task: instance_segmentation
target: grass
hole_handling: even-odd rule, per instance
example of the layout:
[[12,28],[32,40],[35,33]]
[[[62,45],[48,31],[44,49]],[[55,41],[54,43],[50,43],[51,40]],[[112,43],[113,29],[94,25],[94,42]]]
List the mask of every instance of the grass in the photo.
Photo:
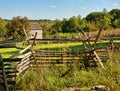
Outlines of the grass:
[[13,48],[0,48],[0,52],[3,58],[7,58],[16,53],[20,50],[19,49]]
[[[83,46],[81,42],[69,42],[67,43],[51,43],[47,44],[43,43],[40,43],[36,45],[34,45],[33,49],[36,50],[43,49],[56,50],[60,50],[64,48],[65,48],[69,51],[76,51],[77,50],[78,51],[83,49]],[[0,48],[0,52],[3,57],[7,58],[16,53],[20,50],[19,49],[13,48]],[[100,42],[99,42],[95,45],[98,47],[106,46],[106,42],[109,42],[107,41],[103,41],[102,43]],[[23,46],[20,48],[24,48],[27,46]],[[92,44],[94,43],[92,42],[91,42]],[[117,42],[119,42],[118,40]]]
[[71,42],[67,43],[57,43],[43,44],[39,44],[35,46],[34,45],[34,49],[52,49],[55,48],[53,49],[62,48],[68,48],[70,46],[75,46],[83,44],[78,42],[74,42],[70,43]]
[[[33,47],[34,50],[44,49],[51,50],[61,50],[62,49],[63,51],[63,48],[67,49],[69,51],[76,51],[77,50],[78,51],[83,49],[83,46],[81,42],[69,42],[67,43],[51,43],[47,44],[43,43],[38,44]],[[3,57],[6,58],[7,58],[16,53],[19,51],[20,51],[20,49],[14,48],[0,48],[0,52]],[[97,47],[106,46],[106,42],[108,41],[104,41],[101,43],[102,42],[98,42],[96,45]],[[23,46],[20,48],[24,48],[27,46]],[[92,44],[94,43],[92,42],[91,42]]]
[[[37,68],[37,70],[30,70],[28,75],[27,73],[25,76],[25,78],[23,78],[21,82],[22,90],[20,91],[68,91],[68,88],[71,87],[82,88],[83,90],[84,91],[91,91],[92,86],[98,85],[102,85],[106,86],[107,89],[110,89],[108,90],[99,90],[102,91],[119,91],[120,89],[120,66],[119,68],[120,62],[120,58],[118,53],[109,52],[109,56],[111,56],[111,58],[108,62],[103,65],[105,65],[105,69],[102,69],[99,67],[92,69],[85,69],[83,65],[83,68],[79,68],[80,66],[81,65],[77,63],[73,64],[64,64],[64,66],[59,66],[51,65],[50,67],[46,67],[41,69]],[[66,75],[62,76],[60,76],[64,74],[64,73],[68,71],[69,69],[69,71]]]
[[[105,70],[104,70],[99,67],[92,69],[85,69],[83,64],[82,63],[68,64],[64,64],[61,66],[51,65],[48,67],[43,68],[41,69],[37,68],[37,70],[30,70],[27,75],[26,73],[25,79],[24,77],[21,82],[22,91],[26,90],[27,91],[64,91],[68,91],[69,87],[83,88],[83,91],[90,91],[91,87],[95,85],[103,85],[110,89],[109,91],[119,91],[120,87],[120,81],[116,82],[115,78],[116,79],[119,79],[120,77],[120,67],[119,69],[120,62],[120,58],[118,52],[117,54],[113,52],[109,52],[109,54],[110,58],[108,62],[104,64],[105,68]],[[38,49],[46,49],[51,48],[49,49],[64,48],[69,48],[66,50],[74,50],[74,51],[82,48],[82,47],[81,43],[66,43],[61,44],[57,43],[59,44],[45,44],[41,45],[41,43],[39,47],[39,45],[34,46]],[[97,43],[96,47],[97,46],[106,46],[106,41],[102,42],[104,43]],[[63,76],[61,76],[67,72],[68,72],[66,75]],[[82,68],[80,67],[82,64]],[[69,73],[68,71],[69,69]]]
[[[91,87],[95,85],[103,85],[110,89],[109,91],[119,91],[120,89],[120,66],[119,68],[120,62],[120,58],[119,53],[115,53],[112,51],[110,51],[109,54],[110,59],[105,64],[104,62],[105,69],[106,70],[104,70],[99,67],[92,69],[94,68],[85,69],[84,65],[81,63],[79,61],[73,64],[63,64],[62,66],[50,65],[49,67],[41,68],[37,68],[37,70],[30,69],[24,77],[25,78],[21,78],[21,80],[19,83],[20,88],[21,86],[21,90],[19,91],[68,91],[69,87],[83,88],[83,91],[90,91]],[[40,49],[57,49],[66,48],[67,51],[77,51],[82,49],[82,43],[77,42],[75,43],[60,43],[54,44],[56,43],[44,44],[39,44],[33,47],[37,50]],[[3,57],[8,57],[13,54],[14,54],[19,51],[18,49],[14,48],[3,48],[5,49],[0,49],[0,53],[1,53]],[[95,45],[100,47],[102,46],[106,46],[106,41],[103,42],[102,43],[100,42]],[[68,72],[67,73],[67,74],[64,73]],[[64,74],[66,75],[63,75]]]

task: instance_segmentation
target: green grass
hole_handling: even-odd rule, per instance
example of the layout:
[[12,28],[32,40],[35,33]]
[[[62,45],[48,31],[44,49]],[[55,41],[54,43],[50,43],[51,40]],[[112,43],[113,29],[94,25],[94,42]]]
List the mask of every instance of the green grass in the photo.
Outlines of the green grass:
[[39,44],[35,46],[34,45],[34,49],[46,49],[59,48],[66,48],[70,46],[72,46],[81,45],[82,43],[77,42],[73,43],[75,42],[71,43],[70,42],[68,43],[57,43],[43,44]]
[[[97,68],[91,69],[85,69],[83,65],[81,69],[80,67],[82,63],[78,63],[67,65],[69,64],[63,64],[63,66],[60,66],[50,65],[50,67],[48,67],[40,69],[39,68],[35,71],[33,71],[31,70],[26,76],[21,83],[23,88],[22,91],[27,90],[25,91],[29,91],[31,89],[34,91],[68,91],[68,88],[71,87],[78,87],[86,90],[82,90],[84,91],[91,91],[90,88],[95,85],[103,85],[110,89],[109,91],[119,91],[120,87],[120,80],[117,84],[116,81],[114,79],[118,78],[119,80],[120,76],[120,66],[119,68],[120,62],[120,58],[118,52],[117,54],[113,52],[109,52],[109,54],[110,58],[108,62],[104,63],[105,69],[105,70],[98,66]],[[82,43],[65,43],[61,44],[57,43],[59,44],[44,44],[36,45],[35,47],[38,49],[49,49],[63,48],[67,48],[67,50],[73,51],[80,50],[83,48]],[[108,41],[103,41],[102,43],[100,42],[95,45],[98,47],[107,46],[106,43]],[[71,70],[63,77],[60,76],[65,73],[66,73],[70,68]],[[35,77],[36,79],[32,78]],[[29,86],[28,84],[29,82]]]
[[78,33],[57,33],[56,36],[61,37],[69,37],[74,36],[78,36]]
[[[23,78],[21,82],[22,90],[23,91],[43,91],[68,91],[68,88],[71,87],[75,87],[85,89],[82,91],[91,91],[92,86],[98,85],[102,85],[106,86],[107,89],[109,88],[109,90],[98,90],[99,91],[119,91],[120,89],[120,80],[118,80],[118,82],[114,79],[120,79],[120,67],[119,68],[120,63],[120,59],[119,54],[113,53],[114,52],[109,52],[110,54],[109,56],[111,57],[109,61],[108,62],[104,64],[105,68],[106,69],[102,69],[99,67],[93,69],[93,68],[86,69],[83,67],[84,68],[80,68],[80,63],[70,64],[65,64],[62,66],[58,66],[52,65],[49,67],[41,68],[40,70],[38,67],[36,71],[34,71],[30,70],[26,75],[24,79]],[[67,74],[62,77],[60,76],[65,73],[70,69],[71,69]]]
[[[79,60],[80,62],[76,62],[75,64],[63,64],[62,66],[50,65],[50,67],[43,68],[41,69],[37,68],[37,70],[29,70],[25,76],[21,80],[19,84],[20,87],[21,85],[21,90],[19,91],[68,91],[68,88],[71,87],[77,87],[85,89],[85,90],[82,91],[91,91],[89,90],[92,86],[97,85],[103,85],[111,89],[109,90],[112,91],[119,91],[120,89],[120,81],[117,82],[117,84],[115,79],[120,79],[120,66],[119,68],[120,62],[120,58],[119,53],[109,52],[109,56],[110,58],[108,62],[104,63],[105,69],[106,70],[104,70],[99,67],[92,69],[85,69],[83,63],[82,65],[81,60]],[[34,46],[34,50],[43,49],[58,50],[62,48],[63,49],[65,49],[65,51],[77,51],[83,49],[82,43],[78,42],[74,42],[76,43],[58,43],[42,44],[38,44]],[[12,55],[18,52],[19,50],[20,49],[12,48],[2,48],[1,47],[0,52],[4,58],[10,57]],[[95,45],[98,47],[106,46],[106,42],[108,41],[106,41],[101,42],[103,43],[99,42]],[[64,76],[62,78],[61,75],[62,75],[68,71],[69,69],[71,70]],[[62,90],[65,89],[67,90]]]
[[[83,46],[81,42],[69,42],[67,43],[51,43],[47,44],[43,43],[40,43],[36,45],[34,45],[33,49],[36,50],[42,49],[53,50],[59,50],[57,51],[61,50],[65,50],[64,49],[67,51],[78,51],[83,49]],[[6,58],[9,57],[14,54],[18,52],[19,50],[20,49],[12,48],[0,48],[0,52],[2,56]],[[106,41],[101,42],[103,43],[98,42],[96,45],[97,47],[106,46]],[[20,48],[24,48],[27,46],[23,46]],[[93,44],[93,42],[90,43]]]
[[3,58],[7,58],[16,53],[20,50],[19,49],[13,48],[0,48],[0,54],[1,54]]
[[[75,43],[57,43],[43,44],[39,44],[35,45],[33,49],[35,50],[44,49],[51,49],[56,50],[54,49],[58,50],[62,48],[67,48],[81,45],[82,44],[77,42]],[[2,57],[7,58],[21,50],[14,48],[0,48],[0,52],[2,56]],[[20,48],[24,48],[27,46],[23,46]]]

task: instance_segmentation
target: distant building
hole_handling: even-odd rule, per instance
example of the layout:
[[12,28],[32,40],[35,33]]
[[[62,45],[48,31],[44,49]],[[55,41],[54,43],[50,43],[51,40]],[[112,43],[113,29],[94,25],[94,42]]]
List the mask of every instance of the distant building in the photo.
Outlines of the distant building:
[[40,23],[31,23],[30,26],[30,35],[33,39],[33,36],[34,38],[36,31],[37,33],[36,39],[42,39],[42,27],[38,24]]

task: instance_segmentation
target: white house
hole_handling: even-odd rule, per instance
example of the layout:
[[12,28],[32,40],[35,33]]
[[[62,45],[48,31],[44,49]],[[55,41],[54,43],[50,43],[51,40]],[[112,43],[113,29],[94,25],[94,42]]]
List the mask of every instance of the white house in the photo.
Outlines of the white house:
[[30,26],[30,36],[33,37],[34,37],[36,32],[37,32],[36,40],[37,39],[42,39],[42,27],[38,24],[40,23],[31,23]]

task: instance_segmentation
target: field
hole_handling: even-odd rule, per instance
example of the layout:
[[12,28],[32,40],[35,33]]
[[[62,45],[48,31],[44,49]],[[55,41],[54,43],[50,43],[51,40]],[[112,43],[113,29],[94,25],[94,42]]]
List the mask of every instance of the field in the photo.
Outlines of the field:
[[3,58],[7,58],[16,53],[20,50],[19,49],[13,48],[0,48],[0,52]]
[[[119,64],[120,66],[120,59],[118,51],[117,53],[113,51],[109,50],[108,54],[110,58],[107,62],[104,63],[105,69],[103,69],[99,66],[95,68],[90,68],[86,69],[84,66],[84,64],[78,61],[74,63],[69,64],[65,64],[65,63],[61,65],[49,64],[49,66],[46,66],[42,68],[40,67],[39,69],[39,67],[35,69],[29,69],[25,75],[24,78],[19,78],[21,79],[19,83],[18,81],[18,85],[19,91],[67,91],[73,88],[74,89],[79,89],[76,91],[91,91],[91,88],[96,85],[104,85],[106,90],[107,91],[119,91],[120,89],[120,69]],[[66,43],[55,43],[43,44],[41,43],[34,46],[34,50],[51,50],[58,51],[62,50],[67,51],[72,51],[72,52],[81,50],[83,48],[82,43],[76,42],[70,42]],[[21,49],[11,48],[1,48],[0,51],[3,57],[7,58],[16,53]],[[106,46],[106,41],[102,42],[100,42],[96,44],[97,47]],[[26,46],[22,47],[23,48]],[[102,91],[104,91],[103,89]]]

